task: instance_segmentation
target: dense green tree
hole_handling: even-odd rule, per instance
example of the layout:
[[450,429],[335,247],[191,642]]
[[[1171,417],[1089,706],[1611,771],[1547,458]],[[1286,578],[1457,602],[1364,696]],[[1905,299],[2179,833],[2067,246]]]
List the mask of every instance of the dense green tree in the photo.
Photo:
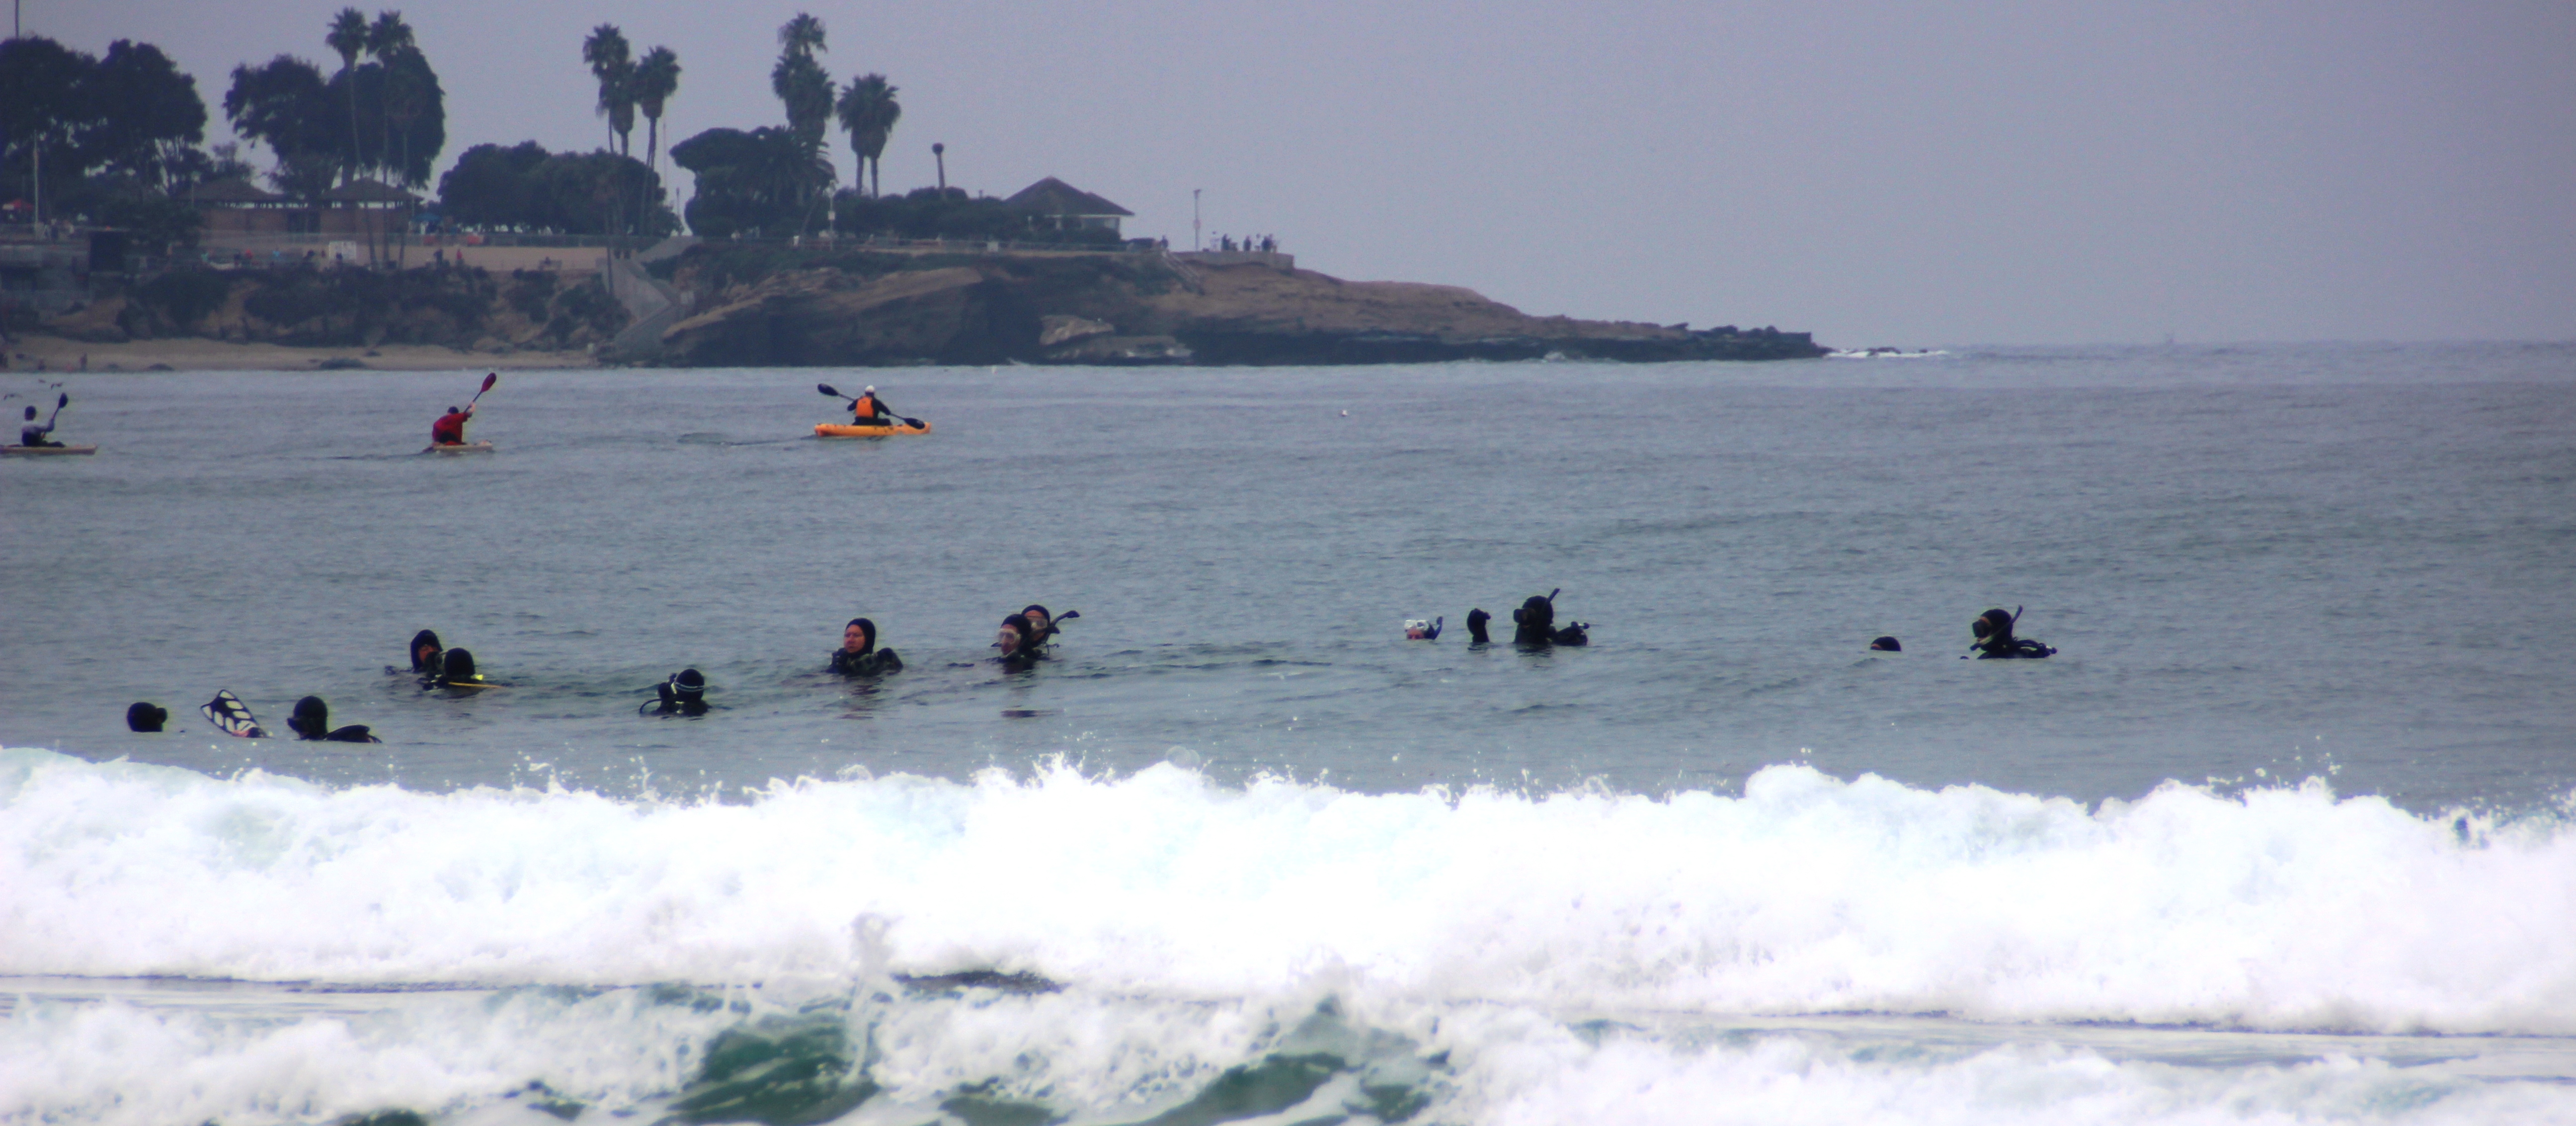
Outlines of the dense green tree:
[[703,237],[721,238],[739,234],[785,235],[802,232],[814,211],[812,203],[834,180],[832,169],[808,146],[789,130],[765,126],[748,132],[727,128],[708,129],[672,147],[673,160],[696,175],[697,189],[685,212],[690,230]]
[[575,234],[664,236],[677,228],[677,221],[664,203],[664,192],[651,170],[630,157],[604,150],[585,154],[557,154],[530,171],[531,199],[538,227]]
[[658,170],[658,125],[667,102],[676,92],[681,74],[681,68],[673,51],[665,46],[655,46],[637,62],[634,78],[634,92],[636,104],[646,118],[648,127],[648,148],[647,167]]
[[507,148],[492,144],[476,145],[466,150],[439,182],[439,211],[447,222],[467,227],[491,229],[535,228],[542,217],[534,202],[531,174],[553,155],[532,140]]
[[895,97],[897,90],[882,74],[869,74],[854,78],[841,94],[835,109],[841,125],[849,134],[861,167],[854,170],[854,180],[858,173],[867,173],[867,190],[870,197],[879,194],[880,187],[875,170],[902,110]]
[[594,28],[583,44],[582,56],[598,83],[596,110],[607,119],[620,152],[630,151],[629,139],[636,109],[635,84],[636,68],[630,53],[630,45],[616,26],[604,23]]
[[60,202],[78,183],[83,170],[80,154],[104,121],[103,112],[87,97],[96,60],[84,53],[67,49],[51,39],[23,37],[0,42],[0,170],[5,170],[11,195],[41,199],[48,215],[56,214]]
[[208,114],[192,77],[179,71],[173,62],[154,45],[116,40],[86,80],[86,99],[99,115],[98,125],[84,145],[87,164],[132,176],[142,184],[169,187],[203,137]]
[[836,194],[834,229],[850,235],[887,235],[904,238],[1007,239],[1024,238],[1027,234],[1027,217],[993,198],[972,198],[962,189],[924,187],[898,197],[871,196],[853,189]]

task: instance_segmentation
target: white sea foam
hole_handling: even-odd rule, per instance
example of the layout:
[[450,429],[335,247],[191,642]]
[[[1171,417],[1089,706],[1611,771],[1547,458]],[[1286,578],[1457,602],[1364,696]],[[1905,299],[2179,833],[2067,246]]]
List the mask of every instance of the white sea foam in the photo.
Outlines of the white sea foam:
[[1983,1020],[2103,1020],[2361,1031],[2576,1033],[2576,833],[2552,823],[2454,830],[2372,798],[2336,798],[2319,785],[2223,797],[2179,785],[2102,809],[1972,787],[1935,791],[1776,766],[1749,778],[1744,795],[1359,795],[1285,780],[1221,789],[1176,766],[1105,780],[1062,767],[1022,781],[996,771],[967,784],[908,778],[778,784],[744,803],[657,804],[562,792],[337,790],[261,775],[214,781],[182,770],[0,751],[0,973],[399,983],[735,982],[993,967],[1031,970],[1090,989],[1178,999],[1267,997],[1326,985],[1350,997],[1430,1004],[1503,1003],[1552,1011],[1945,1012]]

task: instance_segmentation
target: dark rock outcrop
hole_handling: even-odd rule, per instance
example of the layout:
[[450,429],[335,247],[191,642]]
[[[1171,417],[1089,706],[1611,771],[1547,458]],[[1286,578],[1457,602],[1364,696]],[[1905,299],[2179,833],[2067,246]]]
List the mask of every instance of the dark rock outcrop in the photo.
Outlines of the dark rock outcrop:
[[1319,365],[1562,358],[1630,361],[1811,358],[1825,354],[1805,333],[1657,325],[1532,317],[1463,288],[1409,283],[1349,282],[1313,272],[1256,265],[1187,264],[1156,254],[917,255],[866,251],[810,254],[783,260],[776,250],[701,245],[677,262],[673,282],[695,295],[697,312],[662,332],[664,361],[687,366],[978,364],[1002,363]]

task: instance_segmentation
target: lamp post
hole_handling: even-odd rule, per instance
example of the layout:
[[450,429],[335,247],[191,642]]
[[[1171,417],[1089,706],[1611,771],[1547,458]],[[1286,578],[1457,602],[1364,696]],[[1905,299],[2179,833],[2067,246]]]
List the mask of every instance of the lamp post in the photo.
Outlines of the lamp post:
[[944,143],[933,143],[932,148],[938,168],[938,187],[943,196],[947,186],[944,171]]
[[1200,200],[1202,189],[1193,188],[1193,235],[1192,250],[1195,252],[1201,249],[1200,243],[1201,239]]

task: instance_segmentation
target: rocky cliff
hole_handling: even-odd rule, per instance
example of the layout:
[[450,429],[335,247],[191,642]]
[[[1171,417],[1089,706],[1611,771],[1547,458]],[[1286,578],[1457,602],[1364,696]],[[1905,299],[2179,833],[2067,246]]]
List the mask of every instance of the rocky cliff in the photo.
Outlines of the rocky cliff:
[[1009,362],[1097,364],[1349,364],[1550,357],[1635,361],[1810,358],[1825,354],[1805,333],[1532,317],[1466,289],[1428,284],[1344,281],[1320,273],[1258,264],[1189,264],[1154,253],[1034,255],[907,254],[880,252],[803,253],[729,246],[699,246],[666,267],[675,286],[692,293],[697,312],[661,333],[659,362],[695,366],[990,364]]

